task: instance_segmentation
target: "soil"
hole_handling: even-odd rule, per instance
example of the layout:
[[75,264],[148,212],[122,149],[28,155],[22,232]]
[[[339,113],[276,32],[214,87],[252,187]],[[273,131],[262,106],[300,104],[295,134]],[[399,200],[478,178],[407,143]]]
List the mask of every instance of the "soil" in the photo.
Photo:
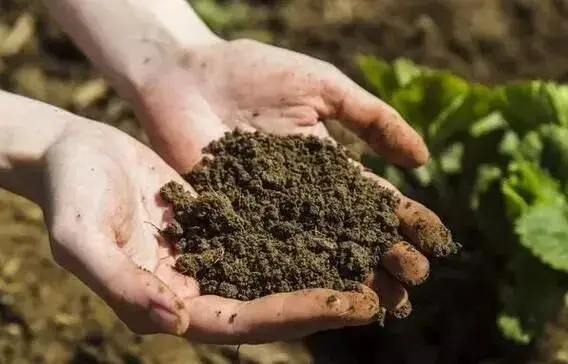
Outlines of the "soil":
[[[351,59],[355,53],[375,54],[388,60],[403,56],[434,67],[443,67],[476,81],[494,84],[521,78],[541,78],[568,82],[568,0],[248,0],[240,2],[255,5],[242,24],[227,26],[223,32],[228,37],[250,36],[294,49],[332,62],[357,80],[361,81]],[[129,332],[103,304],[82,284],[52,262],[40,212],[35,206],[0,190],[0,363],[95,363],[169,363],[234,363],[236,348],[193,345],[168,337],[139,338]],[[383,331],[373,326],[349,329],[315,335],[306,341],[311,353],[306,352],[304,345],[279,343],[257,347],[244,346],[240,349],[241,363],[349,363],[414,364],[523,363],[527,356],[526,350],[504,344],[495,330],[498,294],[494,286],[497,265],[490,261],[483,250],[470,248],[464,252],[464,260],[455,271],[451,266],[433,270],[429,282],[412,293],[414,303],[422,297],[430,305],[419,305],[408,320]],[[49,102],[76,113],[113,125],[145,142],[146,138],[140,129],[127,102],[119,98],[47,15],[37,0],[0,0],[0,44],[7,33],[17,26],[24,31],[20,46],[0,55],[0,88]],[[551,331],[536,363],[566,363],[566,349],[559,350],[566,342],[568,324],[559,321],[559,327]],[[480,238],[472,231],[457,237],[464,245],[475,246]],[[433,305],[432,296],[438,297]]]
[[[353,61],[353,55],[361,53],[374,54],[388,60],[400,57],[407,57],[419,63],[438,68],[448,69],[469,79],[488,84],[507,82],[511,80],[540,78],[568,82],[568,49],[564,46],[568,41],[568,0],[391,0],[255,1],[268,7],[263,24],[243,25],[243,34],[255,34],[254,29],[269,27],[276,30],[271,40],[279,44],[332,62],[351,75],[358,77]],[[279,11],[271,11],[275,3],[279,5]]]
[[393,193],[362,175],[361,169],[352,162],[345,148],[312,136],[293,135],[285,137],[236,131],[227,134],[222,138],[209,144],[203,151],[209,156],[200,166],[184,176],[199,195],[195,198],[178,183],[171,182],[162,188],[161,195],[175,210],[175,222],[166,229],[165,234],[176,243],[177,251],[181,253],[175,265],[178,270],[197,279],[203,294],[212,294],[249,301],[270,294],[312,288],[327,288],[342,291],[355,287],[354,282],[364,283],[390,246],[402,239],[398,232],[399,221],[394,211],[400,200]]

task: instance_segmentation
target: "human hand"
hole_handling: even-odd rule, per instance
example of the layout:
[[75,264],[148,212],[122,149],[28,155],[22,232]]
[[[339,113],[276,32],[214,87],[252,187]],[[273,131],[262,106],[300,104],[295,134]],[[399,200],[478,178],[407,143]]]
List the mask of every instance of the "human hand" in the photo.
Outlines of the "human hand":
[[[139,91],[137,107],[140,117],[145,120],[146,129],[155,148],[173,167],[182,172],[189,170],[202,158],[201,149],[211,141],[236,128],[279,134],[305,133],[324,138],[331,138],[321,119],[337,118],[367,141],[374,150],[392,162],[408,167],[414,167],[425,163],[428,158],[428,151],[421,138],[391,107],[364,90],[330,64],[297,53],[247,40],[228,42],[221,41],[180,53],[176,58],[165,62]],[[401,197],[397,211],[401,221],[402,232],[413,245],[403,242],[395,244],[383,260],[383,266],[368,283],[378,294],[382,305],[395,315],[405,315],[409,309],[408,294],[404,286],[419,284],[427,278],[429,271],[428,259],[424,255],[442,256],[449,253],[443,249],[451,247],[451,237],[438,217],[426,207],[404,196],[385,180],[365,170],[366,175],[394,191]]]
[[369,288],[360,293],[315,289],[273,295],[247,302],[243,302],[211,295],[201,296],[196,281],[175,271],[173,250],[160,240],[157,228],[164,228],[172,213],[159,198],[159,188],[172,179],[191,189],[178,174],[149,149],[128,136],[106,125],[78,120],[71,123],[45,154],[43,172],[46,183],[44,211],[50,236],[53,255],[57,262],[78,277],[108,303],[120,318],[136,333],[145,334],[165,332],[184,336],[194,341],[221,344],[255,343],[297,338],[322,330],[372,322],[379,311],[376,296]]

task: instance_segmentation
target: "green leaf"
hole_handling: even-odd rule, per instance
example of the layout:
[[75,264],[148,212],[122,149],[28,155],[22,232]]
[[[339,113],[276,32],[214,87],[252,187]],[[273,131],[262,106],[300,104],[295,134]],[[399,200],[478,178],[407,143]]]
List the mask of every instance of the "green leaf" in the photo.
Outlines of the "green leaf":
[[518,82],[497,88],[495,102],[509,124],[511,128],[522,135],[528,131],[533,130],[537,128],[544,123],[559,123],[558,112],[557,107],[564,107],[558,98],[555,104],[551,95],[555,93],[550,90],[550,85],[541,81],[526,81],[522,82]]
[[520,344],[525,344],[540,335],[546,323],[557,314],[559,308],[563,305],[566,291],[565,276],[543,264],[526,250],[519,249],[511,253],[507,269],[508,275],[506,284],[501,289],[501,300],[504,310],[499,314],[498,324],[504,335]]
[[507,127],[507,123],[501,114],[497,112],[492,112],[487,115],[481,118],[473,123],[470,128],[470,135],[477,138],[490,133],[494,131],[499,129],[503,129]]
[[554,108],[557,117],[557,121],[564,126],[568,126],[568,85],[558,85],[550,83],[545,86],[549,95],[549,97]]
[[221,4],[219,2],[212,0],[193,0],[191,2],[194,9],[207,24],[209,26],[216,31],[221,31],[245,22],[250,21],[249,6],[241,3]]
[[527,248],[544,263],[555,269],[568,272],[568,204],[540,204],[530,208],[517,220],[515,229],[520,239],[520,243]]
[[565,198],[557,181],[552,178],[539,166],[535,163],[523,160],[515,162],[512,162],[509,167],[509,175],[503,182],[503,187],[515,192],[518,195],[529,205],[540,204],[546,204],[551,205],[565,203]]
[[433,178],[434,172],[434,168],[432,163],[429,163],[425,165],[415,169],[410,172],[423,187],[425,187],[431,184]]
[[393,64],[393,71],[399,86],[399,87],[403,87],[407,85],[416,78],[420,76],[423,72],[423,68],[419,67],[415,63],[408,59],[402,58],[396,60]]
[[362,73],[367,83],[378,96],[388,103],[394,91],[398,89],[400,86],[394,72],[392,67],[387,63],[372,56],[367,56],[361,55],[355,58],[355,62]]
[[391,183],[396,187],[400,189],[404,188],[405,177],[404,179],[404,174],[400,170],[395,167],[389,165],[385,167],[385,171],[382,175],[383,179],[384,178]]
[[490,111],[492,93],[490,89],[484,86],[473,84],[469,84],[466,80],[447,72],[434,70],[420,66],[407,59],[401,58],[393,62],[392,66],[374,57],[368,56],[359,56],[356,60],[358,66],[367,82],[376,94],[396,109],[426,140],[434,155],[438,148],[445,149],[444,144],[462,132],[467,130],[477,120],[487,115]]
[[456,130],[467,129],[469,124],[475,120],[465,116],[468,112],[461,112],[458,116],[454,117],[467,99],[469,88],[465,81],[455,76],[441,72],[431,72],[422,74],[395,91],[390,99],[391,105],[425,138],[428,145],[442,145],[442,139],[452,135]]
[[431,142],[432,142],[431,148],[434,149],[461,135],[461,133],[469,130],[477,121],[486,117],[491,111],[490,106],[491,92],[488,88],[477,85],[472,85],[465,89],[461,88],[454,91],[455,98],[441,111],[432,123],[430,127]]
[[512,220],[523,214],[529,207],[529,205],[523,196],[516,191],[511,185],[511,183],[505,182],[502,186],[501,190],[505,198],[506,207],[506,211],[508,215]]
[[542,137],[537,129],[534,131],[529,131],[520,142],[518,146],[517,156],[524,160],[538,162],[540,158],[543,148],[543,144]]
[[521,142],[519,135],[515,132],[508,129],[504,134],[499,146],[499,152],[507,156],[511,159],[513,159],[519,155],[519,146]]
[[564,186],[568,186],[568,128],[555,125],[546,125],[541,128],[542,148],[541,159],[540,161],[542,165],[552,176],[560,181]]
[[524,330],[520,321],[520,317],[510,315],[505,313],[503,313],[498,316],[498,325],[501,331],[506,338],[520,344],[529,344],[532,338],[532,335]]
[[497,167],[493,165],[486,164],[478,167],[476,178],[474,185],[473,192],[470,199],[470,206],[476,211],[479,207],[480,203],[480,199],[489,189],[492,184],[500,179],[502,175],[502,171]]
[[455,143],[450,145],[441,153],[440,158],[440,165],[441,171],[447,174],[457,173],[460,171],[462,163],[461,163],[464,151],[464,147],[462,143]]
[[432,119],[431,115],[425,113],[422,107],[425,97],[426,90],[424,86],[424,82],[423,78],[418,78],[411,83],[393,93],[390,99],[391,106],[399,112],[405,120],[409,122],[412,127],[416,129],[418,133],[424,136],[426,131],[426,127]]

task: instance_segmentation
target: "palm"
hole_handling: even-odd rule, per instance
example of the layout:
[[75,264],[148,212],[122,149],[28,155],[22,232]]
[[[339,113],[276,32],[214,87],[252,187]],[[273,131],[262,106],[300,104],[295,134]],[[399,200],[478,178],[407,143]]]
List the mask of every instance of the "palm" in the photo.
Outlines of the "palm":
[[[140,320],[140,312],[130,309],[141,299],[147,298],[146,309],[153,305],[175,308],[175,301],[198,294],[197,286],[192,280],[177,273],[172,269],[174,258],[169,248],[158,240],[156,226],[164,226],[168,211],[167,207],[158,200],[157,192],[162,185],[173,179],[182,182],[177,174],[149,149],[125,135],[101,124],[90,124],[75,127],[51,149],[47,156],[52,200],[47,204],[53,221],[48,221],[52,238],[52,253],[59,263],[73,272],[106,300],[126,323],[140,333],[156,331],[155,325],[148,321]],[[155,291],[162,291],[169,286],[170,294],[161,296],[154,295]]]
[[[365,294],[337,292],[321,289],[274,295],[247,303],[215,296],[200,296],[196,281],[176,272],[173,268],[175,258],[168,246],[158,239],[157,226],[164,227],[170,211],[158,198],[159,188],[171,180],[184,183],[181,178],[149,149],[127,136],[107,126],[89,123],[75,126],[51,148],[46,156],[51,200],[46,205],[53,255],[58,262],[77,276],[104,299],[130,328],[139,333],[168,332],[185,333],[186,337],[203,342],[224,343],[262,342],[287,338],[296,338],[325,328],[370,322],[377,309],[375,294],[368,290]],[[158,326],[148,318],[148,311],[157,307],[175,316],[164,315],[165,325]]]

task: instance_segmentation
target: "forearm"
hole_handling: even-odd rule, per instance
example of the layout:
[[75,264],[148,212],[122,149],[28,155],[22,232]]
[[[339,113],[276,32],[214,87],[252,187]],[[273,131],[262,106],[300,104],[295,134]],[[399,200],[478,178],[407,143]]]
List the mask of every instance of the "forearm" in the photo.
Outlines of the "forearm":
[[68,113],[46,104],[20,96],[0,91],[0,188],[4,188],[29,199],[41,205],[43,197],[42,159],[47,150],[64,131],[68,121]]
[[73,41],[92,61],[123,96],[130,98],[146,79],[159,69],[162,62],[180,50],[221,40],[209,30],[185,0],[43,0],[47,7]]

